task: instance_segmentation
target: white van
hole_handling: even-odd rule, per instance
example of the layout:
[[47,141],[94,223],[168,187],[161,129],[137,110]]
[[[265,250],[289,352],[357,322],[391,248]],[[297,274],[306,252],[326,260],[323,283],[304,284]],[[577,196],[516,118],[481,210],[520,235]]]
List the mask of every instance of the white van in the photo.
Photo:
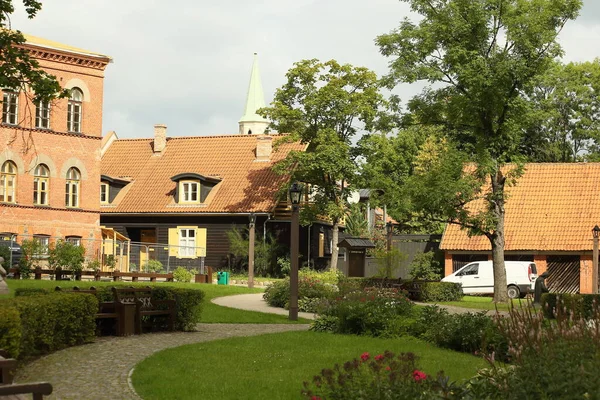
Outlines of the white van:
[[[489,294],[494,293],[494,281],[492,261],[479,261],[467,264],[452,274],[443,278],[441,282],[453,282],[462,284],[463,293],[468,294],[474,293]],[[508,296],[511,298],[523,297],[528,293],[533,291],[533,285],[537,277],[537,271],[535,263],[526,261],[505,261],[505,265],[508,290]]]

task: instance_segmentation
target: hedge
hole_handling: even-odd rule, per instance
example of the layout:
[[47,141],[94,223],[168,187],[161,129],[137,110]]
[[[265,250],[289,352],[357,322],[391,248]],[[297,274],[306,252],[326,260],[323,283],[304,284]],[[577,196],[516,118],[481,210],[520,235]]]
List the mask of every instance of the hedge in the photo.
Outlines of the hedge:
[[[157,300],[168,299],[176,299],[177,311],[174,327],[176,331],[192,331],[200,320],[202,299],[204,298],[204,293],[200,290],[174,287],[166,285],[152,287],[153,295]],[[97,288],[97,296],[100,301],[107,302],[113,301],[112,287],[129,287],[132,285],[119,284],[111,286],[104,286]],[[39,288],[24,288],[15,290],[15,296],[30,296],[40,294],[54,293],[51,290]],[[82,285],[81,289],[87,289]],[[67,290],[73,290],[69,287]]]
[[420,291],[417,296],[419,301],[428,302],[439,302],[458,301],[462,300],[463,294],[461,285],[459,284],[448,282],[426,282],[419,284]]
[[588,294],[570,294],[548,293],[543,293],[541,299],[541,304],[545,317],[552,319],[556,318],[556,307],[558,302],[566,311],[568,315],[572,315],[574,318],[578,318],[582,317],[588,319],[593,318],[599,314],[595,311],[600,311],[600,295]]
[[[95,320],[95,315],[98,309],[98,300],[93,296],[80,294],[52,293],[45,296],[23,296],[0,301],[0,310],[6,310],[1,320],[2,331],[9,333],[5,338],[3,334],[1,344],[13,357],[26,358],[46,354],[63,348],[93,341],[96,327]],[[3,318],[8,315],[8,319]]]

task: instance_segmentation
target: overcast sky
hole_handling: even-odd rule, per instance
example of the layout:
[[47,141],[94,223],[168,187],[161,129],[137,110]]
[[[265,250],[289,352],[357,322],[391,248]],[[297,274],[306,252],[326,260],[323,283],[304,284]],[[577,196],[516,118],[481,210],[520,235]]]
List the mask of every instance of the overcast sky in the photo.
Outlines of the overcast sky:
[[[284,83],[285,74],[295,61],[308,58],[331,59],[372,69],[380,75],[387,73],[387,60],[380,55],[374,43],[375,36],[392,31],[408,13],[408,4],[395,0],[222,0],[218,1],[196,0],[69,0],[53,1],[45,0],[41,11],[35,19],[27,20],[20,9],[12,18],[12,27],[27,33],[111,56],[115,61],[106,68],[103,131],[115,130],[120,138],[151,137],[155,123],[168,124],[168,136],[193,136],[237,133],[239,120],[243,112],[254,52],[258,52],[261,75],[267,105],[272,99],[275,89]],[[566,52],[565,61],[585,61],[600,57],[600,0],[584,0],[584,6],[578,19],[569,23],[559,39]],[[421,90],[407,85],[397,91],[406,100]]]

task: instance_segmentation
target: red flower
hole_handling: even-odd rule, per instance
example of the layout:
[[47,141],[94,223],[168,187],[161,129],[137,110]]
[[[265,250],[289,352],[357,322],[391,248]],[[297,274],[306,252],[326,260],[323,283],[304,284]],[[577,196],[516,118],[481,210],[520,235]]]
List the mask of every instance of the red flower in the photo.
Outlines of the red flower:
[[377,355],[375,357],[376,362],[377,361],[379,361],[384,359],[384,356],[381,354]]
[[367,352],[366,352],[361,355],[361,357],[362,361],[366,361],[370,358],[370,354]]
[[415,381],[419,381],[423,380],[427,378],[427,375],[423,372],[418,370],[414,370],[413,373],[413,378]]
[[320,400],[322,399],[318,396],[313,396],[312,395],[311,400]]
[[385,370],[386,369],[388,371],[392,370],[391,369],[390,366],[386,366]]

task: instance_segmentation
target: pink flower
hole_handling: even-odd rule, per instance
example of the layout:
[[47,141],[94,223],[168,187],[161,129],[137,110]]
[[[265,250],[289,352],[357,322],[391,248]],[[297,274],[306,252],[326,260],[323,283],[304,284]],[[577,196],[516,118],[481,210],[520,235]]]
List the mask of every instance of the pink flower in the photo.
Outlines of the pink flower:
[[418,370],[414,370],[413,373],[413,378],[415,381],[419,381],[423,380],[427,378],[427,375],[423,372]]
[[376,354],[375,359],[376,361],[380,361],[384,359],[384,356],[381,354],[377,355]]
[[366,361],[370,358],[370,354],[367,352],[366,352],[361,355],[361,357],[362,361]]
[[322,399],[318,396],[313,396],[312,395],[311,400],[320,400]]

